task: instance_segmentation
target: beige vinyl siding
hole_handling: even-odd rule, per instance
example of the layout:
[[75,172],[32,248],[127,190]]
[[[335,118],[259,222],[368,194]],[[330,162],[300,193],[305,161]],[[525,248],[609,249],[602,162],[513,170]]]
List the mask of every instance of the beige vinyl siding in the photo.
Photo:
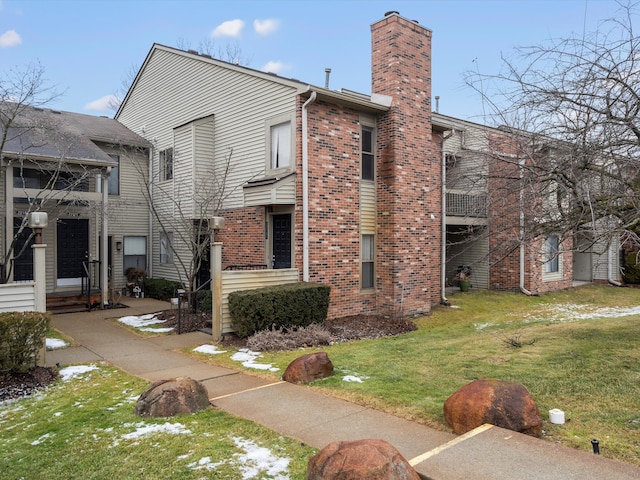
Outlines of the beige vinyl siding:
[[375,182],[361,181],[360,184],[360,234],[376,234],[376,216],[377,212],[376,207],[376,191]]
[[[215,165],[221,165],[231,150],[234,167],[228,176],[232,185],[244,184],[250,179],[264,174],[266,165],[265,119],[295,111],[295,88],[221,67],[202,60],[185,57],[169,51],[155,50],[141,75],[131,96],[118,116],[118,120],[140,134],[141,125],[146,127],[143,136],[149,139],[156,138],[156,148],[160,150],[172,146],[173,139],[171,129],[209,115],[215,115],[215,144],[213,148]],[[236,189],[229,198],[226,208],[241,207],[243,202],[242,189]],[[154,168],[157,168],[157,155],[154,155]]]
[[296,198],[296,177],[293,175],[273,184],[254,187],[244,190],[244,200],[245,206],[257,206],[273,204],[276,205],[294,205]]
[[[196,125],[195,165],[191,172],[199,180],[207,175],[211,159],[216,169],[223,168],[230,154],[232,166],[226,179],[227,187],[223,209],[244,207],[243,185],[250,180],[265,175],[267,157],[265,127],[268,119],[288,114],[294,116],[297,89],[292,86],[264,78],[261,74],[252,75],[237,71],[232,67],[223,67],[207,59],[173,52],[157,46],[150,55],[117,119],[135,132],[153,142],[154,148],[152,167],[154,179],[158,173],[158,151],[174,146],[174,129],[189,124]],[[189,162],[181,155],[177,155],[175,160],[177,169],[172,188],[179,193],[193,191],[195,180],[180,169]],[[175,268],[170,269],[159,265],[157,227],[153,228],[153,277],[176,278]],[[162,193],[168,182],[154,183],[154,200],[161,211],[171,210],[170,201]],[[179,137],[174,148],[183,153],[186,146]],[[174,242],[179,250],[180,237],[174,234]]]
[[188,218],[193,218],[194,204],[194,167],[193,144],[193,136],[192,125],[188,125],[174,130],[173,157],[173,180],[168,181],[173,184],[172,198],[174,199],[173,212],[173,216],[179,215]]
[[[129,150],[122,148],[110,148],[102,146],[107,153],[120,156],[120,186],[118,195],[109,195],[107,211],[108,219],[108,235],[112,237],[112,288],[120,290],[127,284],[123,269],[124,247],[119,252],[116,247],[116,242],[123,242],[124,236],[144,236],[149,242],[149,214],[148,203],[146,199],[146,184],[148,180],[148,154],[144,151]],[[100,216],[99,212],[97,217],[98,229],[102,229]],[[147,263],[149,263],[151,252],[147,251]]]
[[489,289],[489,268],[487,258],[487,254],[489,250],[488,239],[486,235],[480,236],[472,241],[466,240],[464,234],[457,235],[449,232],[448,238],[452,243],[447,249],[447,254],[446,277],[449,285],[456,285],[456,277],[457,267],[463,265],[470,265],[472,268],[471,283],[474,288],[485,289]]
[[298,269],[278,269],[276,270],[233,271],[223,271],[221,275],[222,287],[221,291],[222,297],[222,333],[234,332],[231,326],[231,317],[229,312],[228,295],[234,291],[249,290],[258,288],[291,283],[297,283],[299,276]]
[[24,282],[26,283],[8,284],[0,285],[0,312],[10,312],[15,311],[20,312],[35,311],[35,283],[31,282]]

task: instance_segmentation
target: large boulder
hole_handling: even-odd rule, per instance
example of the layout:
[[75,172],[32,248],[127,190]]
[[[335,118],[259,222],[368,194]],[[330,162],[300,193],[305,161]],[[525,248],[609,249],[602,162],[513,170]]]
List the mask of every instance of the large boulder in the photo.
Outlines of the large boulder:
[[188,377],[180,377],[175,379],[163,380],[156,382],[147,389],[138,399],[135,406],[135,413],[140,416],[145,417],[170,417],[180,414],[190,414],[207,408],[210,404],[207,391],[203,384]]
[[285,381],[296,384],[301,383],[309,383],[319,379],[328,377],[333,375],[334,367],[326,352],[316,352],[318,353],[307,354],[297,358],[290,363],[286,369],[282,377]]
[[420,477],[398,450],[386,441],[377,439],[369,439],[365,440],[332,442],[310,459],[305,480],[419,480]]
[[520,383],[502,381],[493,379],[479,379],[461,388],[448,398],[444,404],[444,417],[456,434],[463,434],[483,424],[487,423],[507,429],[537,437],[541,436],[542,422],[537,406],[528,390]]

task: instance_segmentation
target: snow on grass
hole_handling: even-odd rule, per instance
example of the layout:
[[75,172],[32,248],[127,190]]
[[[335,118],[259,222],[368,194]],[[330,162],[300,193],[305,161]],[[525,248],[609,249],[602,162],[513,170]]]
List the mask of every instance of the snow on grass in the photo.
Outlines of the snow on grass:
[[277,480],[285,480],[289,479],[288,470],[290,459],[276,456],[269,449],[259,446],[251,440],[238,437],[231,438],[236,445],[243,452],[233,454],[232,458],[219,462],[213,462],[210,456],[204,457],[199,460],[188,465],[192,470],[203,470],[212,471],[222,465],[230,465],[239,468],[242,473],[242,479],[245,480],[268,477]]
[[543,308],[542,312],[538,312],[529,316],[524,320],[526,323],[543,322],[545,321],[554,323],[559,322],[571,322],[585,320],[595,320],[609,318],[619,318],[627,316],[640,315],[640,306],[630,307],[612,307],[594,308],[588,305],[568,304],[560,304],[558,305],[550,305]]
[[46,343],[46,348],[47,350],[51,350],[68,347],[69,344],[63,340],[54,338],[46,338],[45,345]]
[[40,445],[45,440],[54,436],[54,435],[50,433],[46,433],[38,438],[38,439],[31,442],[31,445],[34,446]]
[[121,438],[128,440],[137,439],[159,433],[163,433],[176,435],[181,434],[192,434],[191,430],[187,429],[182,423],[173,423],[167,422],[163,424],[147,424],[143,422],[135,424],[136,430],[130,433],[122,435]]
[[271,365],[273,364],[265,364],[257,363],[255,360],[263,355],[259,352],[255,352],[248,349],[241,349],[231,356],[231,360],[242,362],[242,365],[247,368],[251,368],[261,370],[268,370],[274,372],[280,369]]
[[150,327],[150,325],[154,325],[166,322],[157,318],[158,313],[152,313],[139,316],[127,316],[119,318],[118,321],[119,322],[137,329],[141,331],[159,333],[165,333],[173,330],[173,327]]
[[73,378],[78,377],[88,372],[99,369],[96,365],[79,365],[77,366],[72,366],[66,367],[60,370],[59,374],[62,380],[65,381],[69,380]]
[[362,383],[363,383],[363,379],[357,376],[353,375],[345,375],[347,376],[343,376],[343,381],[347,382]]
[[216,354],[226,353],[226,350],[219,350],[217,346],[205,344],[194,348],[193,351],[205,354],[215,355]]

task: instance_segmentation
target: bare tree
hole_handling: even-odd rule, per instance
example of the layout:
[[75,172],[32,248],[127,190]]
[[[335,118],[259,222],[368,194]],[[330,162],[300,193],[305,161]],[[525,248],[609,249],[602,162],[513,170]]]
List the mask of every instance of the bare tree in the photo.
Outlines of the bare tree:
[[[23,69],[10,69],[0,77],[0,162],[4,176],[10,167],[13,178],[14,197],[19,201],[20,215],[16,216],[13,232],[8,230],[0,256],[0,283],[6,283],[11,277],[15,261],[27,253],[33,234],[27,226],[30,212],[44,210],[60,216],[79,207],[87,208],[87,202],[76,192],[89,190],[90,177],[96,173],[84,165],[70,163],[66,160],[72,156],[75,145],[74,139],[57,128],[52,118],[53,113],[41,108],[58,98],[60,94],[46,84],[43,67],[38,64],[29,64]],[[13,217],[14,212],[5,210],[5,216]]]
[[640,223],[640,96],[640,39],[634,33],[632,22],[635,11],[635,5],[619,5],[617,16],[601,23],[599,29],[591,34],[557,40],[549,44],[518,49],[515,58],[503,58],[505,71],[491,76],[470,71],[466,77],[467,83],[479,92],[491,110],[491,123],[502,126],[502,135],[493,135],[490,144],[493,153],[488,174],[490,201],[494,207],[507,199],[518,202],[524,209],[525,228],[516,236],[522,243],[553,232],[563,238],[582,232],[592,240],[579,246],[584,249],[622,239],[640,245],[636,229]]

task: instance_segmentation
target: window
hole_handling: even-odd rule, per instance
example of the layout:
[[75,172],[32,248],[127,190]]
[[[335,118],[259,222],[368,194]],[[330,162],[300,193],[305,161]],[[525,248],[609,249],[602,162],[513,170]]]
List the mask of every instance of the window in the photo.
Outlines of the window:
[[119,195],[119,171],[120,157],[117,155],[109,155],[113,161],[118,162],[118,167],[111,167],[111,172],[108,181],[108,195]]
[[165,232],[163,230],[160,234],[160,264],[169,264],[173,262],[173,232]]
[[559,240],[558,236],[552,235],[547,237],[545,241],[545,257],[546,261],[544,265],[544,273],[548,274],[551,273],[558,273],[560,264],[559,259],[560,256],[559,251]]
[[147,270],[146,252],[147,238],[144,236],[125,236],[123,239],[123,265],[124,273],[126,274],[127,269],[132,268]]
[[17,167],[13,168],[13,184],[14,188],[19,189],[25,188],[59,190],[89,192],[89,179],[87,173],[80,171],[76,172],[62,171],[50,171]]
[[370,289],[374,288],[375,275],[374,266],[375,236],[371,234],[364,234],[361,239],[361,285],[362,289]]
[[373,181],[375,173],[374,164],[374,128],[363,126],[361,130],[361,176],[362,180],[368,180]]
[[171,180],[173,177],[173,148],[169,148],[159,152],[160,174],[160,180]]
[[287,168],[291,166],[291,122],[287,121],[270,127],[270,168],[273,169]]

